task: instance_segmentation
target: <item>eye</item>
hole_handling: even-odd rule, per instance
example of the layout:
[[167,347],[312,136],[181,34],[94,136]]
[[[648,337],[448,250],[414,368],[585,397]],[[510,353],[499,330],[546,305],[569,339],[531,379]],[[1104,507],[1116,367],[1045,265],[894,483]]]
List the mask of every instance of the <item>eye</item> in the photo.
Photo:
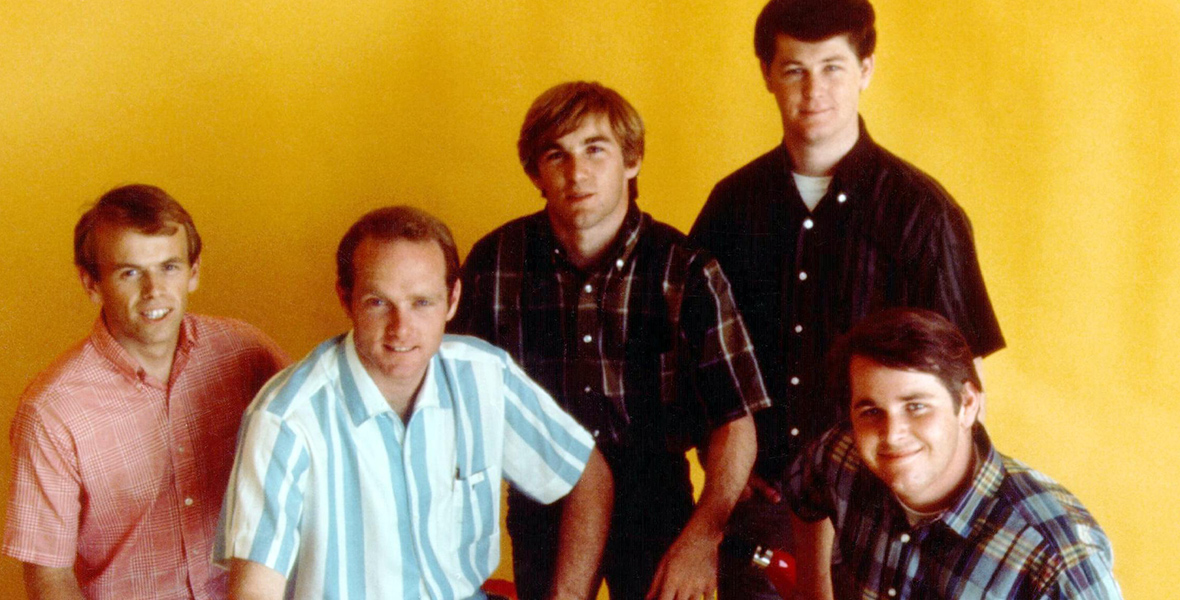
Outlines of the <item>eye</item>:
[[121,280],[130,280],[139,277],[140,273],[139,269],[123,269],[117,273],[117,277]]
[[842,71],[843,67],[838,64],[833,63],[831,64],[827,64],[824,68],[825,72],[835,72]]
[[435,301],[431,299],[422,298],[415,301],[413,306],[422,308],[434,306],[435,305]]
[[909,402],[906,406],[907,411],[913,414],[920,414],[925,412],[929,408],[928,405],[922,402]]
[[180,264],[176,263],[167,263],[163,266],[163,270],[167,272],[172,272],[179,271],[181,268]]
[[367,308],[376,309],[385,307],[388,303],[383,299],[375,297],[367,297],[362,300],[362,306]]
[[564,158],[564,153],[560,151],[556,150],[551,150],[542,154],[541,161],[547,163],[554,163],[558,162]]

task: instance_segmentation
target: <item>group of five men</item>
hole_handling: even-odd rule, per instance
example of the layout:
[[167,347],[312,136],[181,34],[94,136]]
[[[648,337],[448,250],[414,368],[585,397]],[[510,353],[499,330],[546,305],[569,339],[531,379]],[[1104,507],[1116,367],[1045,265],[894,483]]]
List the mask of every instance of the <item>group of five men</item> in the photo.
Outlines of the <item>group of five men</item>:
[[[188,213],[161,189],[137,184],[112,190],[81,218],[75,232],[75,258],[83,286],[102,310],[91,334],[30,384],[12,427],[14,473],[3,550],[25,564],[26,588],[31,598],[474,598],[499,562],[500,481],[510,481],[507,521],[519,598],[587,598],[604,578],[613,599],[776,598],[781,593],[724,537],[791,550],[800,557],[802,592],[820,597],[1007,598],[1118,597],[1107,537],[1077,500],[1056,483],[995,451],[978,419],[984,401],[977,360],[1005,345],[982,280],[967,216],[933,179],[874,144],[857,112],[874,67],[874,14],[866,0],[770,0],[756,22],[755,45],[764,80],[782,116],[783,144],[718,183],[688,237],[638,209],[636,185],[644,154],[643,120],[621,95],[597,83],[565,83],[544,92],[528,110],[517,142],[520,162],[546,202],[542,211],[508,222],[476,243],[462,265],[448,227],[417,208],[391,207],[368,212],[343,235],[337,255],[337,297],[353,326],[292,365],[267,337],[245,323],[185,313],[199,278],[201,241]],[[685,452],[695,447],[706,477],[695,504]]]

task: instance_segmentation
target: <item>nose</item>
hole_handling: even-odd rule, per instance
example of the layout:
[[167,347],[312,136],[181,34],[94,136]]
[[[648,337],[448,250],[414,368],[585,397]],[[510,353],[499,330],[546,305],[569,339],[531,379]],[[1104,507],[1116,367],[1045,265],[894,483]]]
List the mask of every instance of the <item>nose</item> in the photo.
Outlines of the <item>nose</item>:
[[585,179],[588,175],[588,168],[589,162],[587,158],[576,153],[567,163],[568,167],[567,177],[573,181],[580,181]]
[[883,425],[883,436],[888,443],[892,444],[902,441],[908,434],[908,424],[903,417],[895,415],[890,415],[885,418]]
[[395,338],[401,338],[407,331],[408,321],[400,308],[395,306],[389,311],[388,318],[386,325],[386,332],[388,336]]
[[152,297],[158,293],[161,288],[161,282],[158,276],[149,271],[145,271],[141,279],[141,294],[146,297]]

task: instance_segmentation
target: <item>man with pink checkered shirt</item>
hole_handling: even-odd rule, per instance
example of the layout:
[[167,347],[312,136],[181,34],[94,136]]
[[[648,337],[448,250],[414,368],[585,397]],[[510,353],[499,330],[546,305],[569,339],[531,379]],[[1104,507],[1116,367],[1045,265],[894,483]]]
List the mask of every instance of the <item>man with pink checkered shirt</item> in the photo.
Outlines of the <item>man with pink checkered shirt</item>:
[[13,474],[2,550],[23,563],[28,598],[206,599],[226,596],[225,574],[211,566],[212,541],[232,461],[241,414],[258,389],[288,361],[272,341],[255,328],[235,320],[186,314],[188,295],[198,287],[201,241],[189,213],[163,190],[147,185],[128,185],[111,190],[80,218],[75,230],[75,261],[84,290],[102,310],[90,334],[35,378],[24,392],[10,430]]

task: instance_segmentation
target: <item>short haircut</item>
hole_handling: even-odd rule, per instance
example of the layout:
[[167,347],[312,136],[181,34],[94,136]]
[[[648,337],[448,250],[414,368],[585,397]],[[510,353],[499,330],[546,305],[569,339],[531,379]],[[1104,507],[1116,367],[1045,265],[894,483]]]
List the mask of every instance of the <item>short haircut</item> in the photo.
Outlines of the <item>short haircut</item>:
[[191,216],[174,198],[158,187],[142,184],[133,184],[114,188],[103,195],[83,214],[75,226],[74,237],[74,263],[95,279],[100,279],[95,243],[96,231],[101,227],[119,227],[133,229],[143,234],[172,236],[180,226],[184,228],[186,235],[189,265],[194,264],[201,254],[202,242]]
[[755,33],[755,53],[764,65],[770,65],[775,56],[777,35],[781,34],[806,42],[819,42],[838,35],[847,35],[851,46],[859,58],[863,60],[874,53],[876,44],[875,11],[868,0],[770,0],[762,10],[756,22]]
[[339,244],[336,255],[337,271],[337,283],[350,299],[355,283],[355,273],[353,261],[356,249],[366,239],[370,238],[387,242],[401,240],[417,242],[436,241],[443,253],[446,266],[445,278],[448,291],[452,291],[459,276],[459,262],[457,248],[450,230],[441,220],[420,209],[403,205],[376,209],[364,215],[350,227]]
[[[537,159],[549,145],[578,128],[587,117],[605,116],[614,135],[621,147],[625,166],[633,167],[644,157],[644,123],[634,107],[616,91],[596,82],[575,81],[558,84],[541,94],[529,108],[523,122],[517,144],[519,160],[530,178],[538,175]],[[634,200],[638,195],[636,177],[629,181],[629,199]]]
[[859,356],[889,368],[921,372],[936,376],[951,395],[957,414],[961,404],[961,396],[965,383],[969,382],[982,392],[982,383],[975,368],[973,351],[957,327],[941,315],[925,309],[905,308],[891,308],[869,315],[835,343],[830,356],[831,372],[830,390],[834,398],[842,401],[843,411],[846,416],[851,406],[850,364],[853,357]]

